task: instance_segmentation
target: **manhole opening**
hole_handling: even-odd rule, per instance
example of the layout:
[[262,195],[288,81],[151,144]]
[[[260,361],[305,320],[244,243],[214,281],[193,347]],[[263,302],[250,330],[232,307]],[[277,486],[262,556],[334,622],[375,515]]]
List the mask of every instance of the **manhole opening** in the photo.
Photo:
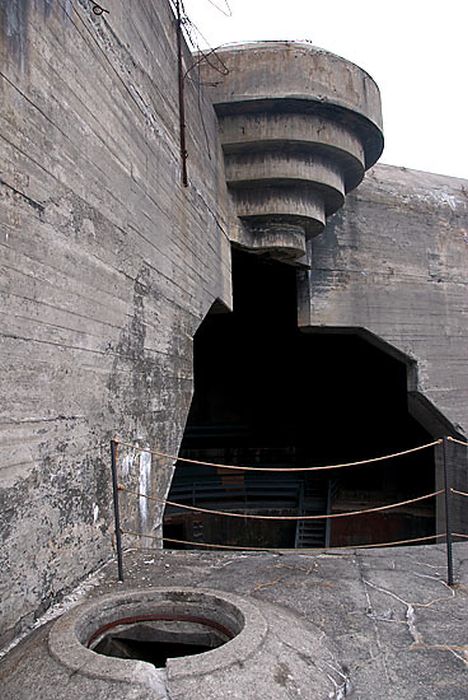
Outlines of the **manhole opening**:
[[164,667],[168,659],[194,655],[209,651],[221,646],[232,639],[238,632],[211,619],[192,616],[148,615],[143,617],[125,618],[112,621],[95,631],[88,640],[87,647],[97,653],[115,658],[140,660],[151,663],[158,668]]

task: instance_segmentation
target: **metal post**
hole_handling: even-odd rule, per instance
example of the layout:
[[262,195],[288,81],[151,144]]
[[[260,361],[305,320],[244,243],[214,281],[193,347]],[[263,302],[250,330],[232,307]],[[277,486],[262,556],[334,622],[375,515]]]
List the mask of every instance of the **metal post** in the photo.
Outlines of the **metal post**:
[[446,539],[447,563],[447,582],[449,586],[454,586],[453,565],[452,538],[451,517],[451,490],[450,492],[451,482],[449,475],[448,453],[447,437],[443,437],[443,463],[444,477],[445,499],[445,517]]
[[113,495],[114,517],[116,543],[117,555],[118,580],[123,582],[124,578],[123,573],[123,567],[122,544],[120,522],[119,499],[119,494],[117,476],[117,440],[112,439],[110,444],[111,450],[111,461],[112,477]]

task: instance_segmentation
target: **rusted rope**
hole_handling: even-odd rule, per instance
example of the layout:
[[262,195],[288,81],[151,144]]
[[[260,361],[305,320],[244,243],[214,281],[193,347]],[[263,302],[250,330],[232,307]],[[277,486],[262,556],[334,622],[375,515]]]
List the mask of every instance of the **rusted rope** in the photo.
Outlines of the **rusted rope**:
[[339,518],[392,509],[413,503],[422,501],[444,493],[444,489],[439,490],[422,496],[387,505],[342,513],[338,513],[318,515],[284,516],[272,516],[221,511],[183,504],[129,490],[123,486],[119,485],[119,491],[125,492],[137,497],[141,497],[164,504],[196,512],[229,517],[254,519],[261,520],[288,521],[313,520],[321,520]]
[[457,439],[450,436],[449,435],[446,439],[450,441],[466,447],[468,447],[468,442]]
[[331,550],[342,550],[372,548],[403,544],[407,544],[445,537],[446,533],[402,540],[369,544],[361,545],[351,545],[331,547],[305,548],[282,548],[260,547],[244,546],[224,545],[209,543],[202,543],[188,540],[184,540],[164,537],[161,538],[157,536],[122,530],[122,534],[141,537],[146,537],[157,540],[163,540],[171,543],[192,545],[201,548],[227,549],[241,551],[274,552],[292,552],[301,554],[304,552],[321,552]]
[[426,444],[398,452],[362,460],[338,464],[310,467],[255,467],[249,466],[229,465],[179,457],[149,448],[141,448],[129,443],[121,441],[115,437],[115,441],[119,444],[133,449],[140,452],[146,452],[175,461],[205,466],[223,469],[246,471],[271,472],[287,472],[285,473],[320,471],[339,469],[347,467],[363,465],[388,460],[413,453],[430,448],[442,443],[442,439],[438,439]]
[[460,491],[453,488],[450,489],[452,493],[463,496],[468,497],[468,493],[466,492]]

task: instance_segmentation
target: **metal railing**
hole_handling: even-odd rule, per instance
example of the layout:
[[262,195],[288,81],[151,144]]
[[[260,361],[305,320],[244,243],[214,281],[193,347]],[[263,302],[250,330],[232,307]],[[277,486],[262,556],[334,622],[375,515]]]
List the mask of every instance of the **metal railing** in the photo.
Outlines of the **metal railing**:
[[[446,544],[447,568],[447,582],[450,586],[454,585],[453,551],[453,538],[468,539],[468,534],[452,532],[452,497],[468,498],[468,492],[454,489],[451,484],[447,443],[451,442],[468,447],[467,442],[448,436],[417,447],[390,454],[352,462],[318,467],[257,467],[234,465],[229,465],[184,458],[147,448],[143,448],[115,439],[111,440],[111,461],[118,577],[123,582],[123,557],[122,538],[123,534],[161,540],[161,538],[147,534],[121,529],[121,523],[119,501],[119,493],[126,493],[132,496],[149,500],[170,508],[225,517],[262,520],[302,522],[318,520],[328,523],[335,518],[343,518],[394,509],[440,496],[444,497],[444,509],[445,529],[443,533],[409,539],[371,544],[336,547],[331,549],[356,549],[400,545],[444,539]],[[247,512],[242,513],[197,506],[192,487],[192,493],[181,494],[180,501],[174,501],[127,488],[118,482],[117,467],[119,445],[127,446],[139,452],[148,452],[172,461],[212,467],[221,470],[232,470],[241,471],[247,474],[251,472],[276,473],[314,472],[377,463],[437,446],[442,446],[443,488],[409,499],[393,503],[342,513],[300,513],[296,515],[264,515]],[[314,548],[306,550],[260,547],[246,547],[204,542],[198,542],[164,537],[164,541],[210,549],[224,549],[242,551],[278,552],[291,551],[319,551]],[[220,501],[219,493],[215,500]]]

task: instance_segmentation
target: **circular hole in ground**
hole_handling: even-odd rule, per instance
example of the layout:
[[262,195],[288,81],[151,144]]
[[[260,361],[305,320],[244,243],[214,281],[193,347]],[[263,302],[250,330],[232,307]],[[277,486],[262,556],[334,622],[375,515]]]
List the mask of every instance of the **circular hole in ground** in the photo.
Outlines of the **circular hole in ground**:
[[163,687],[168,672],[172,679],[193,677],[211,673],[229,667],[234,663],[241,664],[256,652],[265,638],[268,628],[266,621],[260,612],[250,602],[226,592],[182,587],[178,588],[153,588],[123,591],[97,597],[67,612],[54,623],[49,633],[48,644],[51,655],[72,673],[84,674],[88,677],[146,686],[159,692]]
[[115,619],[101,626],[92,633],[87,640],[85,646],[96,653],[116,658],[140,660],[148,662],[159,668],[165,667],[167,659],[194,655],[210,651],[221,646],[235,637],[243,628],[237,619],[223,615],[220,620],[213,619],[213,609],[210,615],[198,614],[194,611],[186,612],[166,611]]

